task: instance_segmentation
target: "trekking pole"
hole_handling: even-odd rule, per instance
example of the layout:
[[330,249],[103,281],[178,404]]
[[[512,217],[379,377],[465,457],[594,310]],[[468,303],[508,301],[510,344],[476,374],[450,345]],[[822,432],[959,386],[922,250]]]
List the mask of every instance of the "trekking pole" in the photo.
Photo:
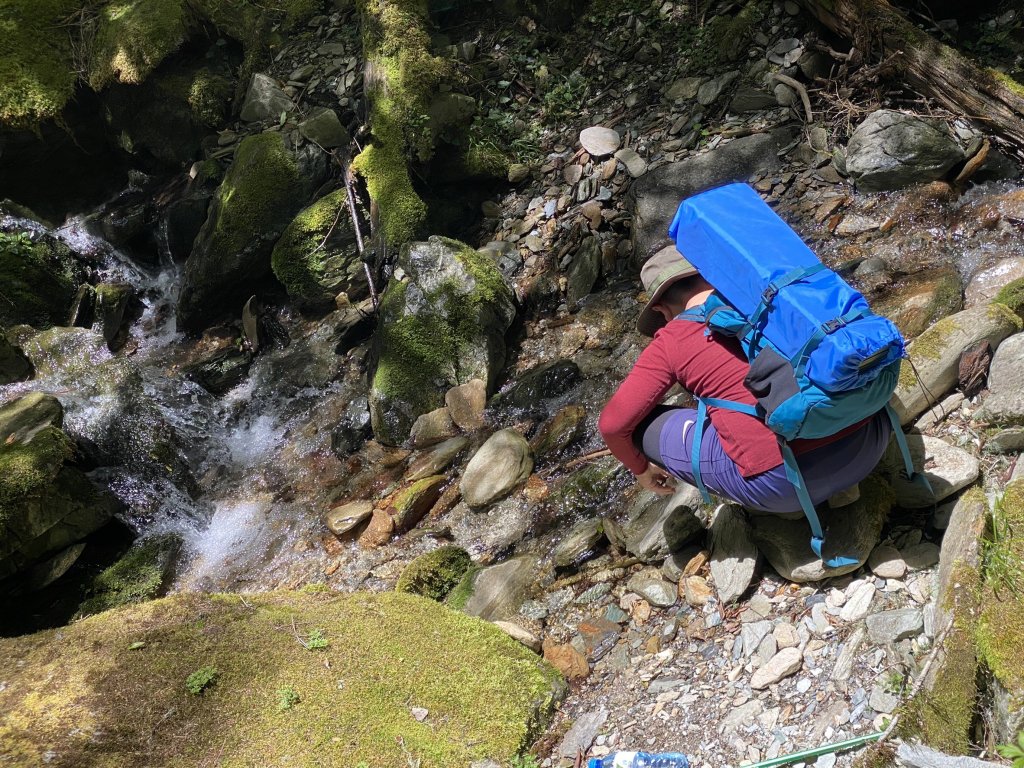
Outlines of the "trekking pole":
[[775,768],[797,762],[806,762],[810,759],[862,746],[878,740],[883,736],[884,730],[874,733],[840,742],[821,746],[788,755],[782,756],[750,765],[745,768]]

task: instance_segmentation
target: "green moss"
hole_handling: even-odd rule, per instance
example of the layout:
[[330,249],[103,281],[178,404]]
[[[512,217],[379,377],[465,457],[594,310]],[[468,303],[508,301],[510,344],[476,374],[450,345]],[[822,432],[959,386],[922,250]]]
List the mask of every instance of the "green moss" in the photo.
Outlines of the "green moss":
[[183,0],[113,0],[107,6],[100,9],[88,84],[97,91],[113,81],[129,84],[138,84],[144,81],[161,62],[184,42],[189,32]]
[[[271,261],[273,271],[293,299],[300,303],[312,305],[330,303],[339,291],[347,289],[353,299],[359,297],[351,295],[352,282],[363,284],[363,271],[356,252],[355,239],[351,231],[346,190],[341,188],[317,201],[299,213],[287,228],[274,248]],[[346,274],[338,274],[346,271],[344,262],[351,262]]]
[[41,430],[27,443],[0,444],[0,530],[4,527],[25,498],[38,492],[53,482],[64,463],[73,453],[73,443],[61,429],[55,426],[47,426]]
[[396,584],[396,591],[420,595],[435,600],[441,600],[455,588],[472,564],[470,554],[459,547],[445,546],[419,556],[406,566]]
[[483,567],[476,565],[471,565],[470,567],[455,586],[449,593],[444,603],[455,610],[462,610],[472,595],[474,590],[475,579]]
[[464,286],[448,282],[437,287],[435,296],[427,297],[445,306],[445,318],[434,312],[424,312],[402,316],[408,284],[402,283],[394,284],[385,296],[385,311],[401,319],[384,324],[379,331],[381,353],[372,386],[380,393],[410,404],[416,413],[425,413],[443,404],[443,391],[438,387],[455,383],[458,377],[453,367],[461,359],[460,350],[467,340],[476,338],[480,332],[480,310],[494,303],[509,290],[493,263],[487,256],[458,241],[437,238],[443,243],[454,249],[458,260],[475,281],[475,289],[467,296]]
[[177,535],[168,534],[149,538],[133,548],[113,565],[100,573],[92,582],[93,596],[83,603],[79,610],[79,615],[88,615],[124,605],[146,601],[156,598],[165,587],[168,573],[180,548],[181,540]]
[[0,324],[15,324],[27,323],[44,326],[64,323],[79,282],[80,271],[69,249],[57,241],[43,240],[35,243],[25,233],[0,233]]
[[413,187],[401,144],[396,133],[375,129],[375,142],[367,145],[353,161],[352,169],[365,178],[371,199],[377,204],[380,220],[380,229],[386,241],[391,245],[398,246],[421,235],[425,226],[427,207]]
[[253,239],[271,229],[277,229],[282,210],[294,209],[294,203],[302,194],[302,187],[297,163],[294,156],[285,146],[282,134],[274,131],[246,137],[239,145],[232,166],[218,190],[216,202],[221,206],[211,251],[223,253],[237,253],[251,249]]
[[[543,661],[487,622],[457,613],[431,600],[400,593],[337,596],[275,593],[248,596],[182,594],[93,616],[58,630],[25,637],[0,639],[0,707],[0,750],[13,765],[40,765],[46,752],[58,754],[65,765],[137,766],[254,765],[397,766],[416,759],[423,768],[463,766],[486,757],[505,763],[529,744],[541,724],[534,714],[550,712],[559,678]],[[188,676],[205,667],[217,670],[216,683],[195,697],[184,686]],[[331,645],[313,655],[296,640],[312,627],[323,627]],[[282,717],[278,692],[287,687],[301,693],[302,704]],[[413,718],[411,707],[423,707],[430,713],[423,723]]]
[[478,144],[469,147],[463,159],[463,165],[467,175],[476,177],[495,178],[506,178],[512,160],[503,152],[493,145],[485,144]]
[[1004,286],[995,297],[994,301],[1007,307],[1021,318],[1024,319],[1024,278],[1019,278]]
[[1007,89],[1019,98],[1024,98],[1024,84],[1013,78],[1007,74],[991,68],[984,71],[991,76],[995,83],[1002,87]]
[[80,0],[0,0],[0,123],[24,127],[58,116],[73,92],[76,78],[72,57],[71,37],[68,30],[60,25],[82,6]]

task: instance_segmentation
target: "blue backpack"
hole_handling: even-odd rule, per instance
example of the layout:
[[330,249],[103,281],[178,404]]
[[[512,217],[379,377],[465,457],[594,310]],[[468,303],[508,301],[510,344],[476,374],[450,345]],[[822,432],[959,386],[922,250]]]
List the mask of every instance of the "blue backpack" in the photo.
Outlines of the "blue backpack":
[[824,533],[788,440],[827,437],[884,409],[888,412],[909,478],[927,486],[927,478],[915,472],[899,419],[888,403],[897,385],[901,361],[906,355],[904,340],[893,322],[872,313],[864,297],[823,264],[798,236],[747,184],[731,184],[694,195],[681,203],[668,232],[678,248],[715,290],[705,303],[677,316],[705,324],[707,333],[715,332],[738,338],[751,366],[744,383],[758,401],[756,406],[714,398],[698,398],[697,421],[691,457],[695,482],[707,503],[711,501],[700,475],[699,454],[709,406],[740,411],[762,419],[778,436],[788,478],[793,484],[812,531],[811,548],[830,568],[857,563],[848,557],[823,558]]

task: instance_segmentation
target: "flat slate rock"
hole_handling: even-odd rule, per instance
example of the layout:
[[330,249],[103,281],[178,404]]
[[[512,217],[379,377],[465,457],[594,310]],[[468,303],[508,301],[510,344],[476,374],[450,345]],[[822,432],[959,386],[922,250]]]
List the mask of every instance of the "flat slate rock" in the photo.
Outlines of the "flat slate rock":
[[613,154],[619,147],[621,143],[621,137],[615,130],[599,126],[594,126],[583,130],[580,134],[579,139],[582,146],[589,154],[595,157],[601,157]]

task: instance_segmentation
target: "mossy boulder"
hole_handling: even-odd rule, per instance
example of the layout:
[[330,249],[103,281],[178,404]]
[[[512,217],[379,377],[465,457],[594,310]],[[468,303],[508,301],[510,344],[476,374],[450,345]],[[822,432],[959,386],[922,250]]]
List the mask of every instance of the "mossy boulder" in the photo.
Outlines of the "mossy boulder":
[[74,451],[73,441],[62,431],[63,410],[56,398],[34,392],[0,408],[0,580],[9,577],[80,540],[107,522],[118,509],[116,499],[98,490],[81,471],[66,465]]
[[79,616],[89,615],[125,605],[143,602],[160,596],[166,589],[182,544],[181,537],[176,534],[162,534],[144,539],[136,544],[121,558],[94,578],[90,587],[91,595],[80,607]]
[[464,549],[454,546],[444,546],[419,556],[406,566],[396,584],[396,591],[420,595],[435,600],[443,600],[461,580],[472,565],[471,557]]
[[954,267],[942,267],[914,275],[880,301],[873,303],[873,308],[880,314],[892,320],[906,338],[915,338],[941,319],[963,309],[962,282]]
[[307,147],[308,151],[294,152],[286,146],[284,137],[279,132],[269,132],[245,138],[237,149],[235,160],[217,191],[202,229],[187,261],[177,311],[179,326],[195,332],[225,313],[239,314],[248,297],[264,288],[271,278],[271,253],[276,242],[323,177],[326,168],[319,149]]
[[342,188],[322,198],[299,213],[289,225],[273,250],[271,262],[274,274],[287,290],[290,297],[300,306],[312,309],[326,309],[333,306],[335,297],[342,292],[347,293],[350,300],[359,300],[368,295],[368,285],[349,211],[346,190]]
[[514,294],[490,258],[460,242],[433,236],[429,241],[406,244],[399,255],[399,265],[407,276],[401,281],[392,281],[382,299],[375,348],[377,360],[369,399],[373,431],[379,441],[395,446],[407,438],[417,417],[444,405],[444,393],[451,388],[477,378],[487,382],[491,392],[497,375],[504,362],[506,351],[504,336],[515,316]]
[[[403,593],[335,595],[278,592],[252,596],[183,594],[99,614],[54,631],[0,641],[0,676],[6,684],[0,694],[0,750],[17,765],[54,764],[73,766],[184,766],[214,762],[226,765],[398,766],[413,760],[424,768],[448,768],[490,758],[506,765],[536,737],[564,685],[554,669],[491,624],[458,613],[428,599]],[[216,670],[195,695],[185,685],[199,670]],[[294,690],[293,705],[282,711],[280,690]],[[428,713],[421,723],[412,713],[417,706]]]
[[994,301],[1003,304],[1009,308],[1020,317],[1024,320],[1024,278],[1013,281],[1004,286],[995,297]]
[[85,272],[75,255],[68,247],[51,236],[37,232],[30,233],[14,229],[0,232],[0,325],[29,324],[39,326],[59,325],[66,322],[76,291],[85,278]]

